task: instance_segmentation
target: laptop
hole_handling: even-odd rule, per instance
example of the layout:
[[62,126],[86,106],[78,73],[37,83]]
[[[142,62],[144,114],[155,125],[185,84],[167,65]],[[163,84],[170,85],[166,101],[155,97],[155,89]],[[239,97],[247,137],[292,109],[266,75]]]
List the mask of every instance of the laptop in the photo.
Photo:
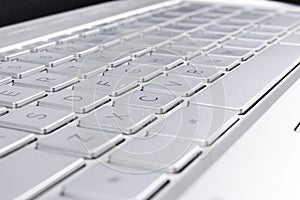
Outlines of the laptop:
[[170,200],[177,199],[182,200],[199,199],[203,200],[300,199],[299,182],[300,122],[299,113],[300,9],[295,5],[280,2],[260,1],[242,2],[238,1],[154,0],[125,0],[106,2],[96,1],[48,2],[34,1],[18,2],[12,1],[3,3],[0,36],[0,200]]

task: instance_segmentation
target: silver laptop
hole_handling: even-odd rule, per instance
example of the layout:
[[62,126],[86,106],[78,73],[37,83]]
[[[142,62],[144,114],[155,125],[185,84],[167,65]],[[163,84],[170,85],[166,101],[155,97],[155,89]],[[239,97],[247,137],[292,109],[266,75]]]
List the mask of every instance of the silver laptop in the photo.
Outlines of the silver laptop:
[[[200,200],[300,199],[299,187],[300,119],[300,83],[299,79],[300,45],[300,10],[297,6],[284,3],[264,1],[241,2],[237,1],[123,0],[85,6],[93,1],[51,3],[35,1],[21,2],[17,5],[14,1],[4,4],[5,17],[1,20],[0,41],[0,200],[7,200],[174,200]],[[55,11],[65,11],[47,16]]]

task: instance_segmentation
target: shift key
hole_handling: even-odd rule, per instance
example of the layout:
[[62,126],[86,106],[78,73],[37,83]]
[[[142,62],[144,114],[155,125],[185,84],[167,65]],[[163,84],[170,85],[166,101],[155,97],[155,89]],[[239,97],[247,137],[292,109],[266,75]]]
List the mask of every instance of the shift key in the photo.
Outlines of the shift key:
[[[237,110],[241,114],[245,113],[267,93],[270,89],[281,81],[281,79],[295,68],[299,61],[300,55],[299,56],[300,46],[284,45],[278,44],[273,46],[272,46],[248,61],[224,77],[208,87],[190,100],[190,104],[197,104],[218,107],[224,107],[230,109]],[[284,54],[284,57],[282,52],[289,52]]]

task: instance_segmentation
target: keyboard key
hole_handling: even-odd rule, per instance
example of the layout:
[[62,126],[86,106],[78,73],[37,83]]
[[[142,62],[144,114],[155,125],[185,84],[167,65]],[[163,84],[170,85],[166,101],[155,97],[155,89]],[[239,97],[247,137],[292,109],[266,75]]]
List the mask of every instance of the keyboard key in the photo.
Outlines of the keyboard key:
[[81,79],[86,79],[91,77],[97,74],[101,74],[102,73],[106,70],[107,66],[107,64],[103,62],[104,63],[95,62],[87,60],[75,60],[59,65],[58,65],[50,69],[49,68],[49,72],[60,74],[76,76]]
[[89,79],[82,81],[76,85],[74,86],[74,90],[85,90],[94,93],[103,93],[112,96],[118,96],[135,88],[139,85],[135,78],[127,77],[123,77],[104,75],[106,76],[95,76]]
[[252,24],[246,21],[240,21],[228,19],[226,19],[224,20],[218,21],[217,23],[222,26],[230,26],[239,28],[243,28],[243,29],[250,26]]
[[209,146],[216,140],[235,123],[236,123],[238,119],[237,112],[230,110],[218,108],[205,107],[193,105],[192,104],[187,107],[183,107],[174,112],[170,115],[146,131],[148,137],[155,135],[162,135],[171,137],[184,139],[196,141],[202,146]]
[[0,182],[1,186],[0,193],[0,199],[32,199],[42,192],[68,176],[77,170],[83,167],[84,163],[82,159],[80,159],[69,157],[52,154],[31,149],[26,149],[28,150],[23,150],[5,158],[0,160],[0,175],[1,177]]
[[94,113],[92,113],[87,116],[79,120],[79,126],[82,127],[94,129],[99,130],[103,130],[121,133],[127,135],[135,133],[156,119],[153,113],[149,110],[135,107],[120,106],[105,106],[99,109]]
[[220,77],[223,73],[221,69],[217,67],[209,67],[198,65],[189,64],[187,65],[181,65],[181,66],[170,71],[168,74],[182,76],[192,77],[200,79],[208,83],[210,83],[214,81]]
[[25,105],[45,96],[45,92],[40,90],[16,86],[8,85],[1,85],[0,88],[0,105],[3,106],[10,108],[19,108]]
[[38,141],[38,145],[37,146],[38,150],[48,151],[60,154],[64,154],[79,157],[83,157],[89,159],[95,158],[101,155],[109,150],[113,148],[123,140],[122,135],[89,129],[80,128],[80,127],[71,126],[60,130],[53,134]]
[[245,49],[233,48],[226,47],[222,48],[219,48],[209,52],[209,54],[213,55],[222,56],[234,57],[239,58],[243,61],[247,60],[248,59],[254,55],[254,54],[251,50]]
[[176,37],[180,35],[181,33],[180,31],[167,29],[154,29],[148,32],[147,32],[143,34],[147,36],[162,37],[167,38],[167,39]]
[[86,46],[83,44],[82,44],[65,43],[61,44],[60,44],[47,48],[47,51],[55,53],[59,53],[66,54],[70,55],[77,56],[81,54],[89,52],[90,53],[95,51],[98,50],[98,47],[91,47],[90,45]]
[[201,39],[210,40],[216,41],[217,40],[219,42],[223,42],[228,39],[228,38],[227,34],[218,33],[212,32],[203,32],[203,30],[199,31],[191,33],[190,32],[190,37],[193,38],[197,38]]
[[0,74],[4,75],[11,76],[14,78],[22,78],[31,74],[33,74],[39,72],[40,72],[45,69],[45,66],[40,64],[28,63],[24,62],[10,61],[8,62],[6,62],[0,63]]
[[179,104],[181,101],[181,99],[175,95],[170,94],[166,94],[154,92],[146,91],[134,91],[118,99],[113,102],[117,105],[122,105],[145,108],[150,110],[158,114],[166,113],[168,111]]
[[12,77],[3,75],[0,75],[0,85],[7,84],[11,82],[12,82]]
[[178,22],[180,23],[177,23],[173,24],[173,23],[163,26],[161,26],[162,29],[166,29],[169,30],[169,29],[177,31],[187,31],[197,28],[198,26],[194,24],[182,23]]
[[143,37],[135,38],[131,40],[128,41],[128,43],[136,44],[140,44],[147,45],[150,47],[151,46],[157,48],[163,45],[170,43],[170,41],[165,39],[164,37],[157,37],[145,36]]
[[151,137],[135,137],[123,145],[118,149],[109,155],[109,161],[117,165],[135,168],[147,171],[154,171],[161,170],[165,171],[169,173],[177,173],[182,170],[201,153],[201,149],[196,142],[189,140],[184,140],[176,138],[160,136],[158,135],[151,135]]
[[252,33],[267,34],[269,34],[274,35],[274,34],[278,35],[282,35],[285,31],[285,29],[277,27],[264,27],[256,26],[258,27],[253,27],[248,29],[249,32]]
[[243,33],[237,36],[238,40],[240,37],[240,39],[249,40],[264,41],[270,43],[274,42],[277,39],[273,36],[275,35],[266,34],[250,33]]
[[212,41],[208,40],[201,40],[196,38],[186,37],[182,37],[184,38],[178,38],[180,39],[173,41],[175,42],[171,44],[173,45],[180,46],[190,47],[193,47],[201,49],[206,51],[216,46]]
[[22,147],[36,139],[34,134],[30,134],[23,132],[15,130],[0,128],[0,158],[5,156],[10,153]]
[[249,21],[253,22],[261,19],[266,16],[263,14],[256,13],[249,11],[245,11],[243,12],[242,12],[232,17],[233,18],[239,20],[245,21]]
[[[279,83],[282,78],[295,67],[295,62],[299,57],[298,53],[300,49],[300,46],[282,45],[276,44],[257,55],[247,62],[243,64],[238,68],[220,80],[216,82],[200,92],[190,100],[191,102],[202,105],[204,104],[219,107],[224,107],[236,110],[240,113],[245,113],[254,105],[258,102],[263,95],[267,94],[272,87],[278,83]],[[280,56],[284,52],[290,52],[284,56]],[[277,55],[281,59],[274,59]],[[267,67],[261,67],[264,66],[272,66],[271,69]]]
[[180,57],[185,60],[188,60],[196,56],[201,54],[202,50],[197,47],[193,47],[189,46],[190,47],[185,46],[173,45],[172,46],[166,45],[167,46],[163,46],[154,52],[157,53],[171,55],[176,55],[174,56]]
[[205,66],[207,66],[216,68],[220,68],[224,69],[228,71],[234,68],[239,65],[239,59],[234,57],[216,56],[212,55],[208,54],[210,55],[201,55],[196,57],[189,62],[196,65]]
[[239,28],[226,26],[214,25],[210,25],[212,26],[205,27],[205,30],[211,32],[225,33],[228,34],[234,34],[240,31]]
[[104,76],[109,75],[122,77],[125,76],[131,77],[136,79],[140,82],[145,82],[150,80],[162,74],[163,73],[161,69],[160,69],[155,66],[143,64],[138,64],[132,63],[134,64],[124,64],[122,65],[107,71],[104,74]]
[[204,87],[204,82],[200,79],[193,77],[187,77],[176,74],[170,74],[166,76],[161,76],[155,79],[150,83],[147,84],[143,86],[143,90],[146,91],[159,92],[164,93],[168,93],[172,95],[187,97],[192,95],[200,90]]
[[280,43],[294,45],[300,45],[300,34],[291,34],[289,35],[282,40],[281,39]]
[[12,50],[11,50],[0,53],[0,60],[3,61],[7,61],[18,56],[25,54],[30,53],[30,50],[26,49],[14,49]]
[[47,67],[52,67],[56,65],[70,60],[74,58],[73,57],[72,55],[67,55],[54,53],[45,51],[43,51],[39,52],[26,54],[16,57],[16,59],[19,61],[30,62],[44,65]]
[[290,28],[298,24],[299,23],[299,19],[300,18],[296,17],[281,15],[276,15],[278,16],[271,17],[265,20],[259,25],[263,26],[280,27]]
[[27,49],[28,49],[32,52],[36,52],[42,49],[44,49],[48,47],[53,46],[57,43],[53,41],[41,41],[39,42],[38,42],[24,46],[22,46],[22,48]]
[[35,133],[40,134],[46,134],[60,127],[74,119],[74,113],[72,112],[59,110],[40,107],[38,106],[29,105],[20,109],[14,110],[7,114],[0,117],[0,126],[2,127],[16,129]]
[[63,75],[53,73],[49,73],[44,72],[40,73],[37,73],[25,78],[17,80],[14,83],[19,86],[23,86],[36,88],[48,91],[49,92],[55,92],[72,85],[73,84],[77,83],[78,81],[77,77],[73,76]]
[[102,199],[127,200],[131,199],[144,200],[149,199],[161,189],[168,181],[166,175],[158,173],[128,173],[117,170],[112,169],[108,166],[97,164],[87,170],[79,176],[66,185],[64,192],[65,196],[71,196],[80,199]]
[[76,90],[71,90],[67,89],[56,93],[50,94],[45,98],[42,99],[38,101],[38,105],[43,107],[47,107],[66,110],[73,111],[77,113],[86,113],[106,103],[110,100],[108,96],[109,95],[98,93],[93,93],[84,91]]
[[85,60],[90,60],[96,62],[105,63],[110,66],[113,67],[114,67],[127,62],[131,60],[130,56],[126,55],[123,55],[123,53],[114,52],[112,51],[105,50],[103,51],[99,51],[95,53],[89,54],[85,56],[80,56]]
[[123,56],[125,57],[129,56],[134,57],[139,57],[145,54],[150,52],[152,49],[146,45],[139,44],[139,45],[132,44],[128,43],[125,42],[125,43],[121,45],[117,45],[106,49],[108,51],[113,52],[117,52],[122,58]]
[[235,39],[237,40],[230,40],[222,45],[224,47],[229,47],[247,49],[251,49],[257,51],[259,51],[266,47],[266,44],[261,41],[257,41],[245,40]]
[[131,63],[140,64],[151,65],[160,67],[166,70],[169,70],[183,63],[183,60],[179,57],[172,55],[168,55],[157,53],[152,54],[154,55],[146,55],[132,61]]

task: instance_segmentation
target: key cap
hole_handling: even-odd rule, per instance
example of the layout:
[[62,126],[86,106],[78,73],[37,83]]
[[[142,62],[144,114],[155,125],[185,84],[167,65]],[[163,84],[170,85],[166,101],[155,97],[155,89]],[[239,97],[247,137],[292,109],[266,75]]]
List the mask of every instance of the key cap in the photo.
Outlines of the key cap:
[[19,108],[25,105],[45,96],[45,92],[40,90],[16,86],[8,85],[1,85],[0,88],[0,105],[3,106],[10,108]]
[[234,16],[233,15],[234,19],[245,21],[252,21],[250,22],[256,21],[261,19],[265,16],[264,14],[254,13],[250,11],[246,11],[242,12]]
[[104,76],[109,75],[122,77],[125,76],[131,77],[136,79],[140,82],[146,82],[162,74],[163,73],[161,69],[160,69],[155,66],[144,64],[138,64],[132,63],[134,64],[124,64],[122,65],[107,71],[104,74]]
[[204,87],[204,82],[200,79],[192,77],[187,77],[176,74],[170,74],[166,76],[161,76],[155,79],[151,82],[143,86],[143,90],[146,91],[168,93],[172,95],[187,97],[192,95],[200,90]]
[[225,48],[220,48],[210,51],[209,54],[213,55],[222,56],[235,57],[239,58],[243,61],[247,60],[248,59],[254,55],[254,54],[251,50],[243,49],[224,47]]
[[183,60],[179,57],[172,55],[168,55],[157,53],[152,54],[154,55],[147,55],[140,57],[137,59],[132,61],[131,63],[138,64],[144,64],[156,66],[160,67],[165,70],[169,70],[183,63]]
[[226,131],[237,122],[238,118],[236,111],[218,108],[205,107],[193,105],[187,106],[177,110],[169,116],[165,118],[154,126],[146,129],[147,135],[149,137],[156,135],[161,135],[176,138],[178,138],[196,141],[202,146],[209,146],[221,136]]
[[122,58],[123,56],[125,57],[129,56],[134,57],[139,57],[150,52],[152,49],[146,45],[141,45],[143,44],[136,45],[128,43],[125,42],[123,45],[117,45],[106,49],[111,52],[117,52]]
[[7,51],[0,53],[0,60],[3,61],[7,61],[13,58],[21,55],[26,54],[30,52],[30,50],[24,49],[12,49],[14,50]]
[[64,44],[60,44],[47,48],[48,53],[49,52],[58,53],[66,54],[70,55],[77,56],[81,54],[89,52],[90,53],[91,53],[98,50],[98,47],[91,47],[90,45],[78,44],[66,43],[62,43]]
[[36,139],[34,134],[30,134],[23,132],[15,130],[0,128],[0,158],[5,156],[13,151],[18,149],[35,140]]
[[[275,85],[289,72],[295,67],[295,62],[299,57],[298,51],[300,50],[300,46],[282,45],[273,45],[247,62],[242,65],[231,73],[215,83],[203,90],[190,100],[192,102],[196,104],[202,104],[220,107],[224,107],[236,110],[240,113],[245,113],[254,105],[258,102],[263,95],[267,94],[270,89]],[[289,54],[282,56],[282,52],[289,52]],[[280,57],[280,59],[273,59],[276,57]],[[267,66],[272,66],[272,71],[271,69]]]
[[67,87],[78,82],[78,81],[77,77],[73,76],[61,75],[60,74],[41,72],[43,73],[40,73],[34,74],[29,77],[17,80],[14,83],[15,85],[20,86],[31,87],[40,89],[45,90],[49,92],[55,92]]
[[266,26],[283,27],[290,28],[298,24],[299,22],[299,18],[290,16],[280,15],[278,15],[271,18],[271,17],[263,21],[260,25],[262,26]]
[[104,75],[106,76],[95,76],[89,79],[82,81],[78,84],[74,86],[74,90],[85,90],[94,93],[103,93],[112,96],[118,96],[127,92],[137,87],[138,86],[138,82],[134,78],[128,77],[123,77]]
[[196,65],[207,66],[217,68],[221,68],[226,70],[227,71],[228,71],[234,68],[239,65],[239,59],[233,57],[217,56],[212,55],[208,54],[210,55],[201,55],[196,57],[189,62]]
[[166,45],[167,46],[163,46],[154,52],[157,53],[169,55],[173,55],[179,57],[180,57],[185,60],[188,60],[196,56],[200,55],[203,51],[196,47],[192,47],[173,45],[172,46]]
[[209,67],[198,65],[194,65],[192,64],[186,65],[185,64],[168,72],[168,74],[180,76],[194,77],[195,78],[200,79],[205,82],[210,83],[214,81],[224,74],[223,73],[221,69],[217,67]]
[[172,30],[183,31],[187,31],[197,28],[197,25],[194,24],[182,23],[179,22],[174,24],[170,24],[160,27],[163,29]]
[[214,25],[210,25],[212,26],[205,27],[205,30],[211,32],[225,33],[228,34],[234,34],[240,31],[239,28],[226,26]]
[[211,32],[203,32],[203,30],[199,31],[191,33],[190,32],[190,37],[193,38],[197,38],[201,39],[210,40],[216,41],[217,40],[219,42],[223,42],[228,39],[228,36],[226,34]]
[[275,35],[273,34],[282,35],[285,31],[285,29],[276,27],[263,27],[257,26],[259,27],[253,27],[248,29],[249,32],[252,33],[264,34],[268,34]]
[[76,90],[71,90],[67,89],[56,93],[50,94],[45,98],[38,101],[39,106],[66,110],[73,111],[77,113],[86,113],[106,103],[110,100],[108,96],[109,95],[98,93],[93,93],[84,91]]
[[202,26],[207,24],[210,23],[211,20],[207,18],[200,18],[192,16],[188,17],[187,17],[179,20],[180,23],[185,23],[199,25],[197,26],[201,25],[202,25]]
[[171,44],[173,45],[189,47],[193,47],[201,49],[206,51],[216,46],[212,41],[208,40],[202,40],[194,38],[188,37],[184,37],[174,41],[175,42]]
[[0,126],[2,127],[16,129],[35,133],[40,134],[46,134],[60,127],[74,119],[75,116],[73,112],[59,110],[30,105],[13,111],[8,114],[0,117]]
[[240,28],[245,28],[250,26],[251,24],[249,22],[245,21],[239,21],[228,19],[224,19],[226,20],[221,20],[217,22],[219,25],[224,26],[230,26]]
[[237,36],[238,40],[239,38],[242,39],[249,40],[264,41],[270,43],[274,42],[277,39],[272,35],[268,34],[264,34],[248,33],[243,33]]
[[58,54],[50,52],[45,51],[41,51],[41,52],[25,54],[17,57],[16,58],[18,61],[31,62],[44,65],[47,67],[53,67],[53,66],[70,60],[73,59],[73,56],[71,55]]
[[158,114],[166,113],[168,111],[179,104],[181,101],[181,99],[175,95],[154,92],[146,91],[134,91],[132,92],[127,94],[120,98],[115,100],[114,103],[117,105],[122,105],[145,108],[150,110]]
[[163,37],[168,39],[169,38],[173,38],[180,35],[181,33],[180,31],[167,29],[162,28],[160,29],[155,29],[145,33],[143,34],[147,36],[158,37]]
[[99,130],[103,130],[121,133],[127,135],[134,134],[141,129],[156,119],[153,113],[149,110],[140,108],[124,106],[116,105],[118,106],[105,106],[99,109],[94,113],[92,113],[83,118],[79,120],[79,126],[82,127],[94,129]]
[[0,63],[0,74],[4,75],[11,76],[14,78],[22,78],[31,74],[33,74],[41,71],[45,69],[45,66],[40,64],[28,63],[24,62],[12,61],[8,61],[10,62],[6,62]]
[[8,84],[8,83],[12,82],[12,78],[8,76],[2,75],[0,75],[0,85]]
[[0,199],[32,199],[42,192],[68,176],[74,172],[79,169],[84,165],[84,161],[80,159],[69,157],[52,154],[31,149],[26,149],[28,150],[23,150],[11,156],[6,157],[5,159],[1,159],[0,164],[0,171],[1,177],[0,182],[1,186],[0,193]]
[[105,63],[110,66],[113,67],[114,67],[127,62],[131,60],[130,56],[126,55],[125,56],[121,53],[116,53],[111,51],[105,50],[104,51],[100,51],[95,53],[84,56],[80,56],[85,60],[90,60],[96,62]]
[[139,169],[147,171],[154,171],[159,170],[165,171],[169,173],[177,173],[184,169],[188,164],[200,154],[201,150],[197,143],[189,140],[184,140],[176,138],[167,137],[156,135],[149,137],[135,137],[120,147],[120,149],[117,149],[109,155],[109,161],[117,165],[130,167]]
[[24,46],[22,46],[22,48],[27,49],[28,49],[32,52],[36,52],[42,49],[44,49],[48,47],[52,46],[56,44],[56,42],[52,41],[42,41],[38,42]]
[[171,43],[170,42],[170,41],[165,39],[164,37],[155,37],[145,36],[143,37],[135,38],[131,40],[128,41],[128,43],[137,44],[141,44],[151,46],[155,48],[157,48],[163,45]]
[[37,146],[38,150],[48,151],[56,153],[79,157],[83,157],[89,159],[95,158],[101,155],[109,150],[113,148],[123,140],[123,136],[119,134],[115,133],[111,133],[89,129],[72,126],[60,130],[53,134],[38,141],[38,145]]
[[81,79],[85,79],[90,78],[95,75],[103,73],[106,69],[107,68],[107,64],[103,62],[104,63],[95,62],[87,60],[75,60],[68,62],[49,69],[49,72],[53,73],[76,76]]
[[291,34],[289,35],[282,40],[281,39],[280,43],[294,45],[300,45],[300,34]]
[[161,189],[168,181],[166,175],[158,173],[145,173],[141,174],[137,173],[127,173],[117,170],[112,169],[108,166],[98,164],[87,170],[77,178],[72,181],[66,185],[64,193],[66,196],[70,196],[81,199],[102,199],[127,200],[133,199],[140,200],[144,200],[149,199]]
[[267,45],[260,41],[256,41],[244,40],[237,39],[235,40],[229,40],[228,42],[224,43],[223,47],[227,48],[228,47],[247,49],[251,49],[257,51],[259,51],[266,47],[266,46]]

